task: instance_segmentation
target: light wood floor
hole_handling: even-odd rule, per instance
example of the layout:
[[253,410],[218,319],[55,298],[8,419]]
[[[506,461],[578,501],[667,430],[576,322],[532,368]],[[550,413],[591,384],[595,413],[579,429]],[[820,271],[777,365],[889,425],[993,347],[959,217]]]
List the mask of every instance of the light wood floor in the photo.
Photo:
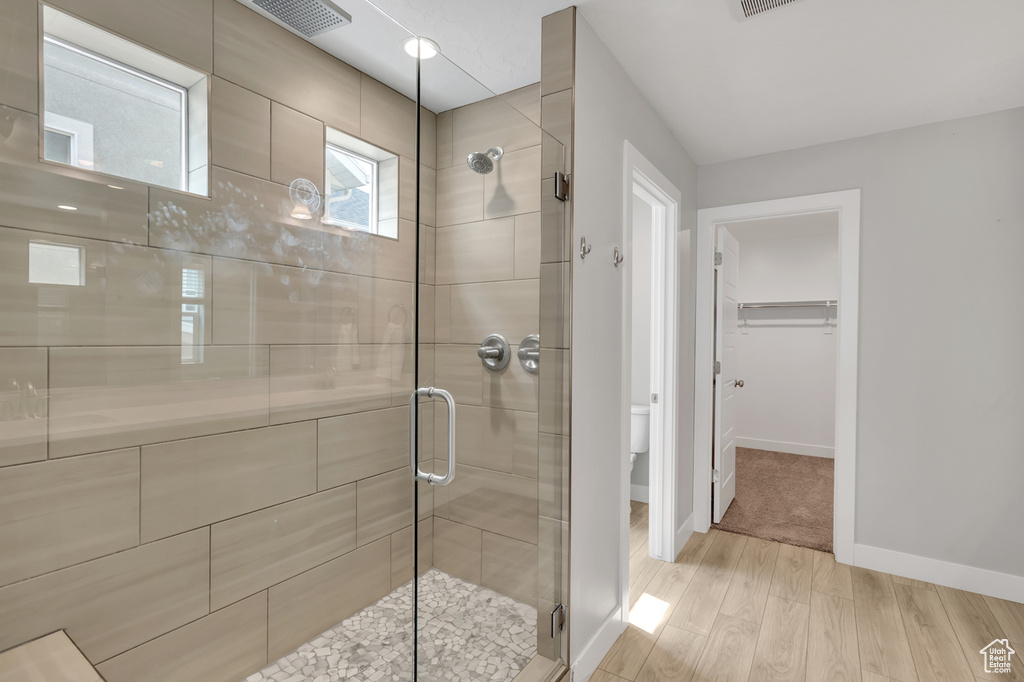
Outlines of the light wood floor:
[[813,682],[941,682],[1024,681],[1024,662],[1013,656],[1011,675],[986,675],[980,649],[995,639],[1008,638],[1012,647],[1024,654],[1024,605],[836,563],[833,555],[714,530],[705,535],[694,533],[674,563],[662,562],[648,557],[646,504],[634,503],[631,521],[630,605],[667,602],[667,609],[651,633],[631,624],[604,659],[591,682],[755,682],[778,681]]

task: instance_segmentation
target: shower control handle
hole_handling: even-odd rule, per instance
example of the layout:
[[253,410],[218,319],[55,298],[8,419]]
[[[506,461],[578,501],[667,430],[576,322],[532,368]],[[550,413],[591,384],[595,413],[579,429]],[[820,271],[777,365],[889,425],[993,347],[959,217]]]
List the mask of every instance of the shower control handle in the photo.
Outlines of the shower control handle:
[[518,353],[518,358],[523,369],[530,374],[539,374],[540,352],[539,335],[531,334],[526,337],[521,341]]
[[511,353],[511,349],[507,340],[501,334],[492,334],[484,339],[477,351],[477,355],[481,360],[485,367],[493,371],[500,371],[505,369],[509,364]]

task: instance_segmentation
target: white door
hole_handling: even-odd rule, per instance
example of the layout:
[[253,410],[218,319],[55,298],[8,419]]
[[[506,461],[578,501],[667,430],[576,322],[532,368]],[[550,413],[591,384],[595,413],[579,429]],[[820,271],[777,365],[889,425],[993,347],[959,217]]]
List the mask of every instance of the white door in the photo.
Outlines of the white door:
[[720,264],[716,254],[715,278],[716,289],[715,359],[721,366],[716,366],[715,389],[713,476],[713,519],[716,524],[720,522],[734,498],[736,487],[736,427],[736,345],[738,318],[738,242],[725,227],[719,227],[716,239],[717,253],[721,254]]

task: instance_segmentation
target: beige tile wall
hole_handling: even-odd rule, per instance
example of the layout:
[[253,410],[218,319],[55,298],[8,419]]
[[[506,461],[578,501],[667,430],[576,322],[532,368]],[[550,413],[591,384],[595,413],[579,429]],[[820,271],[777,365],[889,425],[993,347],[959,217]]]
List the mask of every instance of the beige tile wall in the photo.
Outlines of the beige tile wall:
[[[57,0],[53,4],[211,74],[212,197],[203,198],[39,162],[36,2],[11,0],[0,35],[10,57],[0,67],[0,270],[5,299],[0,304],[0,491],[18,491],[2,497],[0,580],[0,650],[63,627],[109,680],[139,679],[140,671],[162,671],[161,679],[233,680],[286,652],[412,577],[412,500],[407,471],[407,397],[413,386],[413,315],[420,304],[420,381],[453,391],[460,407],[457,481],[446,491],[420,486],[419,560],[526,601],[558,599],[550,579],[538,581],[537,566],[546,566],[544,539],[557,534],[537,514],[563,515],[564,437],[565,331],[540,302],[566,283],[564,234],[548,224],[559,208],[541,199],[550,142],[536,124],[568,111],[566,92],[536,85],[436,116],[423,111],[420,298],[415,297],[415,107],[411,101],[268,22],[233,0],[138,0]],[[324,126],[350,133],[399,155],[399,240],[318,229],[292,218],[287,183],[305,174],[321,188]],[[26,245],[36,239],[81,247],[87,269],[83,288],[27,285]],[[504,333],[515,353],[523,336],[543,331],[550,374],[528,375],[514,359],[500,374],[484,371],[474,351],[486,333]],[[420,427],[422,467],[444,470],[444,408],[424,403]],[[202,306],[194,344],[198,362],[182,362],[181,305]],[[467,170],[465,155],[502,145],[506,155],[488,177]],[[202,298],[185,300],[181,292],[183,268],[198,271],[206,285]],[[55,198],[80,207],[73,215],[57,209]],[[545,126],[564,138],[564,124]]]
[[[0,650],[62,628],[111,682],[144,679],[235,682],[412,578],[413,515],[408,460],[408,396],[412,388],[416,267],[426,283],[419,302],[431,319],[421,326],[423,376],[433,382],[436,116],[423,110],[421,263],[416,263],[416,135],[414,102],[262,18],[234,0],[54,0],[53,5],[211,74],[211,195],[208,199],[39,161],[37,0],[8,0],[0,33],[0,357]],[[330,229],[291,218],[288,183],[303,176],[323,188],[323,145],[327,125],[398,154],[398,240]],[[86,268],[83,287],[29,284],[28,248],[33,240],[79,247]],[[420,487],[419,566],[426,571],[433,558],[433,490]],[[427,405],[421,430],[423,467],[432,468],[434,408]],[[200,306],[192,341],[182,342],[182,305]],[[198,299],[182,296],[184,270],[193,270],[206,286]],[[79,207],[73,214],[56,208],[59,202]]]
[[[445,571],[534,605],[537,599],[538,485],[538,377],[524,371],[515,355],[524,336],[540,333],[541,234],[539,189],[541,176],[540,85],[536,85],[440,114],[437,118],[436,286],[434,300],[435,367],[438,385],[452,392],[458,405],[456,440],[457,476],[448,488],[435,490],[434,565]],[[509,366],[498,373],[485,369],[475,354],[480,342],[492,332],[504,335],[513,348]],[[466,155],[499,146],[505,151],[492,173],[482,176],[467,169]],[[436,407],[434,421],[436,470],[447,467],[441,460],[448,449],[444,409]]]

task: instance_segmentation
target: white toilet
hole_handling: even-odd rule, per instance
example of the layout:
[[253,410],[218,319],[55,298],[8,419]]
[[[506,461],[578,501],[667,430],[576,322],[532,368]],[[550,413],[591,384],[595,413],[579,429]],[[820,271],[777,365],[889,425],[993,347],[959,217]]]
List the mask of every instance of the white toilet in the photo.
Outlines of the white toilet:
[[633,404],[631,408],[630,449],[630,470],[631,470],[638,455],[648,451],[650,443],[650,405],[641,405]]

